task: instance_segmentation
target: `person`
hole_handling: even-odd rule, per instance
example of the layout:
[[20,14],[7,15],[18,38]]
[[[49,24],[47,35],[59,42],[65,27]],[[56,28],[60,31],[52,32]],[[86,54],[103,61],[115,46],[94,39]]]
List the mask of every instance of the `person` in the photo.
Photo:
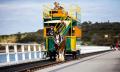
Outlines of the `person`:
[[54,29],[51,27],[48,33],[48,35],[53,36],[54,34]]
[[63,7],[58,5],[60,4],[58,2],[54,2],[54,7],[55,5],[54,10],[63,9]]
[[113,46],[113,50],[115,50],[115,43],[113,43],[112,48]]
[[112,51],[113,49],[113,45],[111,43],[110,47]]
[[54,3],[54,7],[55,5],[54,9],[57,10],[59,7],[59,3],[55,2]]
[[119,42],[117,40],[116,45],[116,50],[118,50]]
[[110,46],[112,50],[115,50],[115,44],[113,44],[115,43],[111,44],[111,46]]
[[120,50],[120,42],[118,45],[118,50]]

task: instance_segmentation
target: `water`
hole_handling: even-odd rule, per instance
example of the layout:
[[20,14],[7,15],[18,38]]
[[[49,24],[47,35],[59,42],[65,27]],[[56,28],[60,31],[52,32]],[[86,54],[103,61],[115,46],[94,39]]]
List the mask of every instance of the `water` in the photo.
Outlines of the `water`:
[[22,54],[24,53],[20,53],[16,54],[18,55],[18,60],[22,60]]
[[36,58],[34,56],[35,52],[31,52],[31,59]]
[[5,54],[1,54],[0,57],[0,63],[4,63],[7,62],[7,55]]
[[9,57],[10,57],[10,61],[15,61],[15,54],[10,54]]
[[[44,52],[25,52],[25,53],[12,53],[12,54],[9,54],[9,58],[11,63],[12,62],[15,61],[15,55],[17,55],[18,56],[18,61],[24,61],[23,58],[22,58],[23,54],[25,55],[25,60],[30,60],[29,58],[29,54],[31,56],[31,60],[34,60],[40,58],[40,53],[41,53],[41,56],[43,58]],[[6,63],[7,62],[7,54],[0,54],[0,63]],[[35,58],[35,54],[37,58]],[[31,54],[31,55],[30,54]]]
[[40,52],[38,52],[36,54],[38,59],[39,57],[40,59]]
[[28,60],[29,58],[29,53],[25,53],[25,60]]

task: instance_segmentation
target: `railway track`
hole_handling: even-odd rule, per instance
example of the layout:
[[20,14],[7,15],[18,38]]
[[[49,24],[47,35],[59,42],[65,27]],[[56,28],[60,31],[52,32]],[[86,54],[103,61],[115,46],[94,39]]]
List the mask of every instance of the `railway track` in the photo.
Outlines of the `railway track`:
[[[71,58],[71,56],[67,56],[65,61],[63,62],[57,62],[48,60],[44,60],[40,61],[27,63],[15,65],[3,67],[0,68],[0,72],[33,72],[37,70],[43,69],[48,67],[57,65],[72,61],[74,60]],[[77,59],[73,59],[75,60],[79,60],[79,59],[93,55],[94,55],[106,52],[110,51],[109,49],[108,51],[104,51],[96,52],[93,53],[81,54],[79,58]]]

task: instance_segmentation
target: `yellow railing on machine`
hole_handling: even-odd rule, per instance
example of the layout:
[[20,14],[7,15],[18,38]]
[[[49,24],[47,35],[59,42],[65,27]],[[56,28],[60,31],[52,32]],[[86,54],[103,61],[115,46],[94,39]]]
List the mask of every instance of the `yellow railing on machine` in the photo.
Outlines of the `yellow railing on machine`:
[[[80,12],[80,7],[75,5],[71,5],[70,4],[69,9],[65,9],[65,6],[63,10],[59,9],[58,11],[57,9],[58,13],[53,14],[51,13],[50,15],[50,11],[56,11],[56,10],[49,8],[51,7],[50,4],[46,4],[48,5],[44,5],[43,8],[43,17],[45,18],[46,17],[50,17],[48,18],[52,17],[50,18],[55,17],[63,17],[68,16],[73,19],[79,21],[78,17],[79,19],[81,15]],[[63,4],[63,6],[64,6],[64,5]]]
[[50,17],[49,11],[51,10],[50,5],[51,4],[46,4],[48,5],[43,5],[43,18]]
[[[57,31],[60,27],[60,25],[57,29],[58,22],[55,27],[55,31]],[[65,17],[63,18],[62,16],[60,20],[62,21],[63,19],[63,21],[66,20],[67,17]]]

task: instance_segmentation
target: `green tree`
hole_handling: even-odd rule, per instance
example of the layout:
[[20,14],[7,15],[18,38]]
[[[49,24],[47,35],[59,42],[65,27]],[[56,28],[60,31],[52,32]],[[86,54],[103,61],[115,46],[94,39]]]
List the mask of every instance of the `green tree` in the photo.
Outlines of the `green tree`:
[[16,42],[20,42],[21,38],[21,32],[19,32],[16,34],[17,38]]

